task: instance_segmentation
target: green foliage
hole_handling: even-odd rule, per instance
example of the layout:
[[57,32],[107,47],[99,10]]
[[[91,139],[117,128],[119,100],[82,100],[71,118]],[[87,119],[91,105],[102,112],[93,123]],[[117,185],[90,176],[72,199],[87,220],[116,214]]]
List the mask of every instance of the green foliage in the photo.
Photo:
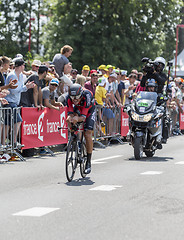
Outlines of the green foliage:
[[129,1],[121,0],[84,0],[80,1],[76,0],[59,0],[55,1],[45,1],[47,4],[48,13],[51,17],[49,22],[46,27],[46,32],[43,39],[46,57],[52,58],[60,49],[63,45],[67,44],[71,45],[74,49],[71,59],[73,66],[79,69],[85,64],[89,64],[91,68],[95,68],[101,64],[111,64],[121,68],[131,69],[136,67],[140,68],[141,64],[140,59],[145,56],[149,57],[153,59],[158,55],[162,55],[167,59],[172,58],[172,52],[175,46],[175,27],[179,23],[180,11],[182,1],[176,0],[133,0]]

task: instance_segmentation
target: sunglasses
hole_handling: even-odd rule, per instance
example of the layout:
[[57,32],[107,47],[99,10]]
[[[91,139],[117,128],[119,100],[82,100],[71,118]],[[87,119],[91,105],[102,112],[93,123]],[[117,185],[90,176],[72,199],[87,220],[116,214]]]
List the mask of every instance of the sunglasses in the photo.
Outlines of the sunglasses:
[[50,84],[53,86],[57,87],[59,85],[55,84]]
[[77,100],[81,98],[81,95],[77,95],[79,96],[70,96],[71,99],[74,100],[76,99]]

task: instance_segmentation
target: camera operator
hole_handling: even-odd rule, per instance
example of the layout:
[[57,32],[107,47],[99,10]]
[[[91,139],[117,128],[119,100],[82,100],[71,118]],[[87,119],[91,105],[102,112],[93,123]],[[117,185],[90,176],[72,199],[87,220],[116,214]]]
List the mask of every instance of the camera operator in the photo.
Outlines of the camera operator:
[[[143,69],[144,73],[144,75],[141,81],[141,87],[144,87],[146,83],[147,79],[152,78],[153,80],[154,78],[156,82],[158,87],[157,90],[158,95],[160,95],[160,99],[162,94],[163,96],[163,90],[165,82],[167,81],[167,77],[165,73],[163,73],[163,70],[166,64],[166,62],[164,58],[162,57],[157,57],[153,62],[150,60],[146,58],[143,58],[142,61],[147,63]],[[169,123],[170,121],[166,114],[166,110],[165,108],[163,120],[162,137],[162,143],[166,143],[169,136]]]
[[[148,60],[150,59],[147,59],[147,63],[145,67],[143,68],[144,74],[143,72],[143,77],[141,81],[141,87],[145,87],[146,81],[151,78],[151,79],[155,79],[156,82],[158,86],[157,93],[163,93],[163,91],[164,85],[167,80],[167,77],[165,73],[163,73],[163,70],[165,66],[166,62],[164,58],[162,57],[158,57],[152,62]],[[145,61],[144,59],[143,61]]]

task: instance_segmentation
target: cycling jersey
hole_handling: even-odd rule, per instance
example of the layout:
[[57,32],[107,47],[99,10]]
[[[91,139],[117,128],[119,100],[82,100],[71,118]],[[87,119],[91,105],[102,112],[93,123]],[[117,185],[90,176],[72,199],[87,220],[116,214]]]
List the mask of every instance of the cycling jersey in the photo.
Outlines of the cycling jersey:
[[93,130],[93,128],[95,120],[95,102],[93,96],[93,95],[90,90],[84,89],[82,95],[80,102],[76,105],[74,105],[69,95],[68,95],[66,99],[67,105],[67,114],[69,115],[75,113],[76,113],[80,116],[81,116],[85,117],[84,128],[85,129]]

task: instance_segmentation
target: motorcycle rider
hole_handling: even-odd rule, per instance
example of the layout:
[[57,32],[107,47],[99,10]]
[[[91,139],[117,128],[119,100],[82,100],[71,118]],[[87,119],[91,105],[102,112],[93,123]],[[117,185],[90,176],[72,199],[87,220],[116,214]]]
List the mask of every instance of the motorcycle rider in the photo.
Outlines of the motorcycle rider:
[[[146,87],[145,91],[152,92],[157,92],[157,84],[155,80],[156,79],[148,79],[146,82]],[[162,149],[162,145],[161,142],[162,136],[160,135],[158,136],[157,137],[157,147],[158,149]],[[160,93],[157,98],[157,103],[159,103],[162,98],[162,96],[160,96]]]
[[[145,87],[148,79],[154,79],[157,85],[157,87],[156,92],[159,94],[163,94],[163,90],[165,82],[167,81],[167,77],[163,70],[166,64],[166,60],[162,57],[157,57],[154,61],[154,67],[148,71],[144,71],[144,67],[143,70],[143,77],[141,81],[141,87]],[[168,126],[168,121],[169,123],[165,113],[163,120],[163,124],[162,139],[162,143],[166,143],[169,136]]]

